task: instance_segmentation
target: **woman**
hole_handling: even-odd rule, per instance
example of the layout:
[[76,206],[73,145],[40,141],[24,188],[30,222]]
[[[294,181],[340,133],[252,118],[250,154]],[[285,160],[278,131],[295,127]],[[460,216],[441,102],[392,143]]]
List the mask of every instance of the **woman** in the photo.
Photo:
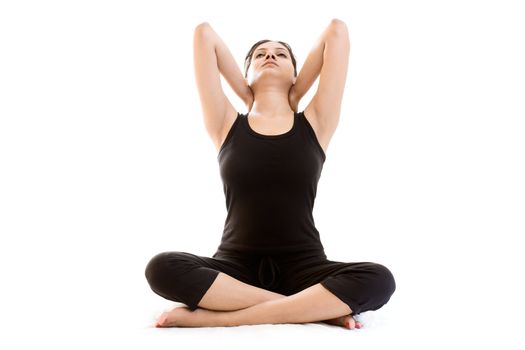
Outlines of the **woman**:
[[[338,262],[327,259],[312,214],[317,187],[329,142],[337,126],[348,65],[349,43],[347,27],[341,20],[333,19],[313,47],[299,75],[291,48],[282,41],[262,40],[253,45],[246,56],[244,78],[227,47],[206,21],[196,27],[194,37],[195,73],[207,130],[216,146],[228,211],[221,242],[213,257],[198,256],[187,252],[162,252],[153,257],[146,267],[146,277],[152,290],[163,298],[187,304],[160,315],[156,327],[231,326],[272,323],[303,323],[320,321],[353,329],[362,325],[352,317],[364,311],[377,310],[387,302],[395,290],[395,279],[386,266],[370,262]],[[220,81],[220,72],[247,106],[249,111],[246,115],[237,112],[223,92]],[[303,112],[297,112],[298,103],[319,75],[320,79],[317,92]]]

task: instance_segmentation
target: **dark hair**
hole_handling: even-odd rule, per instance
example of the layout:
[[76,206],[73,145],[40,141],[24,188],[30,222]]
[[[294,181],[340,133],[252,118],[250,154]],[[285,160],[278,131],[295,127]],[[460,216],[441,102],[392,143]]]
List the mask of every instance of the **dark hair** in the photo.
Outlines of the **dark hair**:
[[[247,76],[248,70],[250,66],[252,58],[252,56],[257,47],[262,44],[267,42],[271,42],[274,40],[264,39],[255,43],[250,49],[245,58],[244,69],[245,67],[245,79]],[[297,73],[296,60],[291,48],[287,43],[280,41],[273,41],[279,43],[286,47],[290,55],[294,69],[294,77],[296,77]]]

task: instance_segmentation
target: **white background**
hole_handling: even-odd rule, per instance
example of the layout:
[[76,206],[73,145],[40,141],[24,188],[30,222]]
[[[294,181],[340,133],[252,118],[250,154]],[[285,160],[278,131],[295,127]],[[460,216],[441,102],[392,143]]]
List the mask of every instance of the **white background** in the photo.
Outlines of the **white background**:
[[[492,345],[507,349],[518,348],[520,316],[523,312],[523,245],[525,202],[525,124],[524,13],[514,1],[258,1],[209,1],[3,1],[0,6],[0,199],[1,336],[2,348],[26,348],[30,345],[60,348],[151,348],[159,346],[202,345],[247,348],[242,333],[253,347],[290,346],[317,348],[335,339],[337,346],[439,348],[445,346]],[[240,328],[176,329],[148,329],[156,313],[173,304],[150,291],[143,272],[148,260],[160,251],[178,250],[210,257],[219,245],[226,212],[215,148],[206,131],[195,83],[193,61],[193,28],[207,20],[229,48],[241,68],[248,49],[259,39],[283,40],[292,46],[300,70],[313,44],[332,18],[342,19],[348,26],[351,44],[349,66],[339,126],[330,143],[313,213],[329,260],[377,262],[391,268],[398,286],[389,303],[379,310],[363,314],[364,329],[352,331],[326,326],[312,332],[294,325],[256,326],[248,334]],[[223,89],[239,112],[247,109],[223,78]],[[298,106],[301,112],[316,91],[318,80]]]

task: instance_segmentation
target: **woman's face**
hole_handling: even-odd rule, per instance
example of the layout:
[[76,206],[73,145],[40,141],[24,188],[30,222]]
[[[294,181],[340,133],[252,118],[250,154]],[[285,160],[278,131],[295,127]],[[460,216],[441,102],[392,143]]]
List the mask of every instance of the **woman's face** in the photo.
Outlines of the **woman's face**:
[[295,83],[296,77],[294,77],[294,67],[289,53],[286,47],[277,42],[265,42],[257,47],[253,52],[251,62],[247,74],[247,83],[253,88],[257,86],[257,83],[263,79],[268,79],[268,81],[282,82],[286,85],[290,86]]

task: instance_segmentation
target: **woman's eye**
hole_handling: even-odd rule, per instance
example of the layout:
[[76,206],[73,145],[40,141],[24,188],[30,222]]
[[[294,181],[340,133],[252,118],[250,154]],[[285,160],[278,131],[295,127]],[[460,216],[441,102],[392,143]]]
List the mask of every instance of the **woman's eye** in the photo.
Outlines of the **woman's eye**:
[[[282,53],[280,53],[279,56],[283,56],[286,57],[286,55]],[[262,55],[264,54],[257,54],[256,57],[257,58],[261,56]]]

